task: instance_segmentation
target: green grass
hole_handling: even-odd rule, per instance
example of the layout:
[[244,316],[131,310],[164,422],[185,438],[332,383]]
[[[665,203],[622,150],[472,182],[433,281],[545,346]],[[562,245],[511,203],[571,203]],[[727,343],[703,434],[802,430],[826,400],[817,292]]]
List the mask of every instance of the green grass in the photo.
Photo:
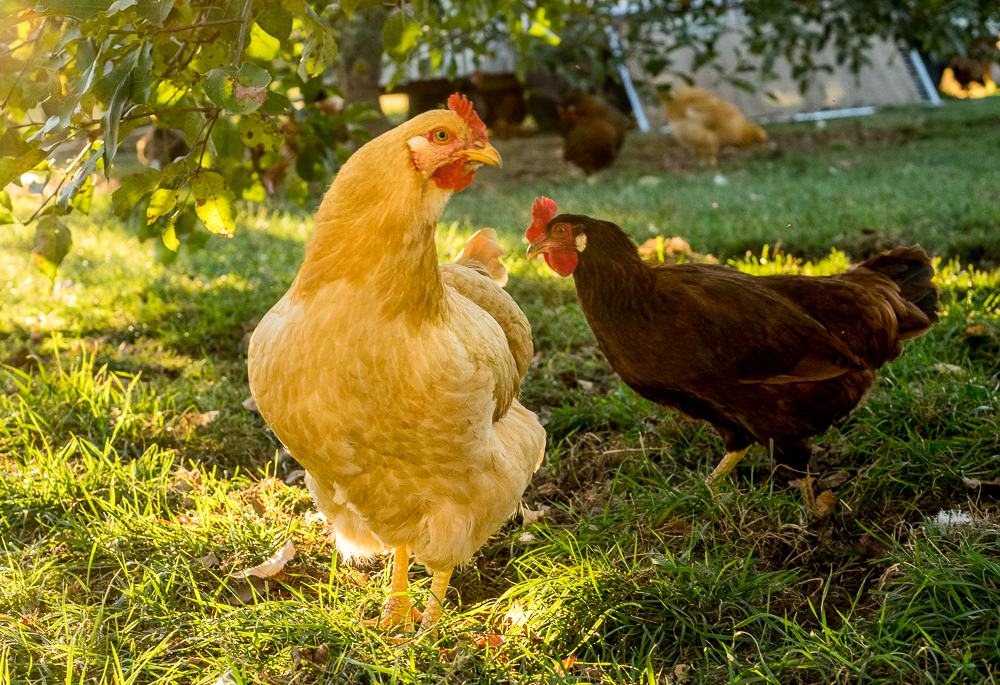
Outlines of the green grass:
[[[389,581],[381,560],[355,568],[339,564],[306,489],[283,481],[296,468],[258,416],[246,410],[245,337],[293,279],[313,224],[308,214],[246,207],[236,237],[162,267],[152,243],[138,244],[132,228],[109,219],[107,196],[96,198],[91,217],[73,218],[75,244],[56,291],[30,266],[30,230],[5,228],[0,240],[0,451],[0,683],[217,683],[328,683],[552,682],[669,683],[991,682],[1000,656],[1000,547],[996,485],[969,488],[965,480],[1000,477],[1000,272],[998,104],[987,102],[889,112],[857,121],[769,127],[781,151],[732,152],[721,166],[731,183],[719,187],[668,139],[633,135],[623,158],[592,185],[566,174],[550,140],[501,141],[506,165],[452,199],[438,233],[442,260],[454,255],[474,228],[493,224],[509,251],[510,291],[531,320],[539,357],[524,381],[522,399],[546,422],[550,449],[524,500],[548,516],[527,528],[509,522],[454,579],[438,640],[398,643],[361,622],[376,616]],[[841,473],[836,514],[818,525],[806,519],[798,494],[770,481],[766,457],[755,452],[714,498],[701,481],[723,449],[711,429],[639,399],[621,384],[597,348],[568,281],[521,257],[531,199],[551,194],[566,211],[593,212],[621,223],[637,237],[682,235],[697,249],[752,273],[837,271],[884,240],[919,241],[939,256],[942,322],[885,370],[866,405],[818,439],[821,476]],[[297,549],[280,580],[248,586],[230,574],[265,560],[289,538]],[[942,509],[961,509],[976,520],[952,533],[925,524]],[[430,580],[414,567],[415,597],[422,602]],[[325,644],[330,660],[292,659]]]

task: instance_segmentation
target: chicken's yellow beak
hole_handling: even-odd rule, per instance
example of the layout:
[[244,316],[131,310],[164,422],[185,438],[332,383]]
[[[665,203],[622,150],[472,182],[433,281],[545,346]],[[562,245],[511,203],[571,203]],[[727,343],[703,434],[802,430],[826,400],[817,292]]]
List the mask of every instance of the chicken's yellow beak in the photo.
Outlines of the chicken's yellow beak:
[[502,159],[496,149],[487,143],[476,143],[476,147],[470,149],[460,150],[455,154],[465,156],[468,161],[473,161],[488,164],[502,168]]
[[526,259],[529,260],[540,254],[546,254],[550,251],[548,245],[543,241],[539,241],[538,243],[530,244],[526,254]]

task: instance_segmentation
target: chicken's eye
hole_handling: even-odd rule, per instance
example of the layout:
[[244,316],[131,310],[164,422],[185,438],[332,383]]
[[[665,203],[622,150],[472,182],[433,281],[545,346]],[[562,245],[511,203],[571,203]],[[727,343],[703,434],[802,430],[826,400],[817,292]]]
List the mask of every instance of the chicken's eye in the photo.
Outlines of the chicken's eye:
[[450,137],[449,133],[443,129],[439,129],[434,132],[434,136],[437,141],[443,143],[448,141]]
[[564,238],[567,232],[567,228],[564,224],[560,224],[553,228],[553,235],[557,238]]

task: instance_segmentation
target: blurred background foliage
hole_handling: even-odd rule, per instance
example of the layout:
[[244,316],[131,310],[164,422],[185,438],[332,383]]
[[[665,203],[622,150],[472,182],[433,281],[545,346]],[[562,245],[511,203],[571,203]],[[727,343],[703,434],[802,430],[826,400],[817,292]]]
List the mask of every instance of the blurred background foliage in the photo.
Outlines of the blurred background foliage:
[[[419,0],[387,3],[365,0],[332,3],[304,0],[44,0],[33,5],[22,0],[0,0],[0,188],[19,185],[31,202],[14,205],[6,190],[0,190],[0,224],[32,225],[35,230],[33,261],[50,279],[72,246],[72,234],[60,217],[74,211],[89,213],[95,186],[111,176],[120,143],[138,127],[155,126],[139,142],[139,157],[147,167],[118,175],[112,211],[120,218],[130,218],[141,239],[159,237],[163,262],[184,245],[193,250],[204,245],[209,234],[232,235],[237,199],[306,205],[321,195],[331,176],[356,147],[393,124],[378,107],[383,66],[416,64],[423,72],[455,67],[454,54],[465,53],[482,60],[500,44],[518,54],[517,77],[523,80],[529,71],[550,73],[579,88],[617,78],[616,69],[624,60],[637,56],[649,74],[671,73],[683,79],[689,71],[717,64],[720,40],[731,31],[740,31],[739,49],[749,60],[719,76],[751,89],[740,73],[757,69],[765,80],[779,57],[789,60],[804,89],[812,76],[832,67],[816,55],[833,45],[835,62],[862,69],[872,39],[883,38],[936,54],[995,59],[1000,5],[986,0],[833,0],[821,3],[786,0],[691,2],[596,0]],[[694,50],[695,59],[678,62],[673,56],[682,49]],[[393,71],[389,90],[403,73],[402,65]]]

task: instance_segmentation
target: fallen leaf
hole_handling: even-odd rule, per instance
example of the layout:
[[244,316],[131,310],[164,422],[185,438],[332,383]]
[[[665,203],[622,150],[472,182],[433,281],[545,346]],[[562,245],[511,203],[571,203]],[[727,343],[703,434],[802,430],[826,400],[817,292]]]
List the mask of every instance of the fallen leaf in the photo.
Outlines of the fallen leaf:
[[285,484],[289,485],[293,485],[299,481],[304,479],[306,475],[307,471],[300,469],[296,469],[288,473],[284,480]]
[[561,677],[565,677],[567,672],[570,670],[577,661],[577,658],[572,655],[562,661],[556,668],[557,675]]
[[252,508],[255,513],[259,516],[264,516],[267,512],[266,508],[260,500],[255,494],[250,494],[248,498],[248,502]]
[[964,342],[968,339],[983,336],[988,333],[988,326],[981,324],[969,326],[959,337],[959,342]]
[[195,487],[200,486],[202,481],[201,474],[197,471],[192,470],[190,471],[182,467],[178,467],[172,487],[173,490],[179,493],[187,493],[192,491]]
[[242,604],[247,604],[251,603],[256,595],[263,595],[267,589],[267,580],[254,576],[250,576],[235,593],[237,600]]
[[219,565],[220,561],[216,554],[214,552],[210,552],[199,560],[200,563],[204,568],[209,569]]
[[838,501],[832,490],[825,490],[817,497],[815,502],[814,517],[819,520],[824,520],[828,518],[835,512]]
[[243,401],[242,405],[246,411],[254,413],[260,413],[255,400],[252,396]]
[[231,577],[238,578],[248,578],[254,576],[260,578],[268,578],[276,575],[283,570],[284,566],[293,558],[295,551],[293,543],[289,538],[282,547],[263,563],[248,569],[231,574]]
[[581,379],[578,379],[577,382],[581,389],[585,391],[592,391],[594,386],[593,382]]
[[520,534],[517,538],[517,542],[523,544],[528,544],[537,541],[537,537],[531,533],[526,531]]
[[962,376],[966,375],[966,371],[962,367],[948,363],[941,362],[933,365],[931,368],[940,373],[945,373],[958,376]]
[[309,647],[301,648],[294,646],[291,649],[291,658],[294,667],[298,667],[303,662],[322,668],[329,662],[329,649],[328,644],[324,643],[315,648]]
[[462,641],[458,641],[453,648],[449,650],[444,648],[440,648],[440,658],[444,661],[450,663],[455,661],[462,653],[466,645]]
[[816,481],[815,486],[816,489],[821,491],[834,489],[845,483],[851,476],[850,472],[845,470],[841,470],[826,476]]
[[962,480],[965,485],[970,488],[980,488],[984,486],[990,487],[991,486],[1000,486],[1000,477],[998,477],[988,481],[984,481],[979,479],[962,477]]
[[206,412],[202,413],[199,417],[199,425],[204,426],[218,419],[220,413],[219,409]]
[[502,645],[505,639],[502,635],[490,633],[483,635],[477,633],[473,633],[472,645],[474,648],[481,649],[489,647],[494,649]]
[[884,558],[887,554],[889,547],[880,540],[869,533],[864,533],[859,539],[855,546],[858,552],[864,556],[870,558]]
[[656,532],[666,535],[679,536],[683,536],[690,532],[691,528],[690,522],[682,519],[673,519],[663,524]]
[[521,511],[523,519],[522,524],[522,528],[525,528],[538,522],[543,519],[547,514],[549,509],[546,505],[541,505],[538,510],[532,510],[522,504]]
[[215,681],[214,685],[242,685],[241,681],[233,674],[231,670],[227,670]]

